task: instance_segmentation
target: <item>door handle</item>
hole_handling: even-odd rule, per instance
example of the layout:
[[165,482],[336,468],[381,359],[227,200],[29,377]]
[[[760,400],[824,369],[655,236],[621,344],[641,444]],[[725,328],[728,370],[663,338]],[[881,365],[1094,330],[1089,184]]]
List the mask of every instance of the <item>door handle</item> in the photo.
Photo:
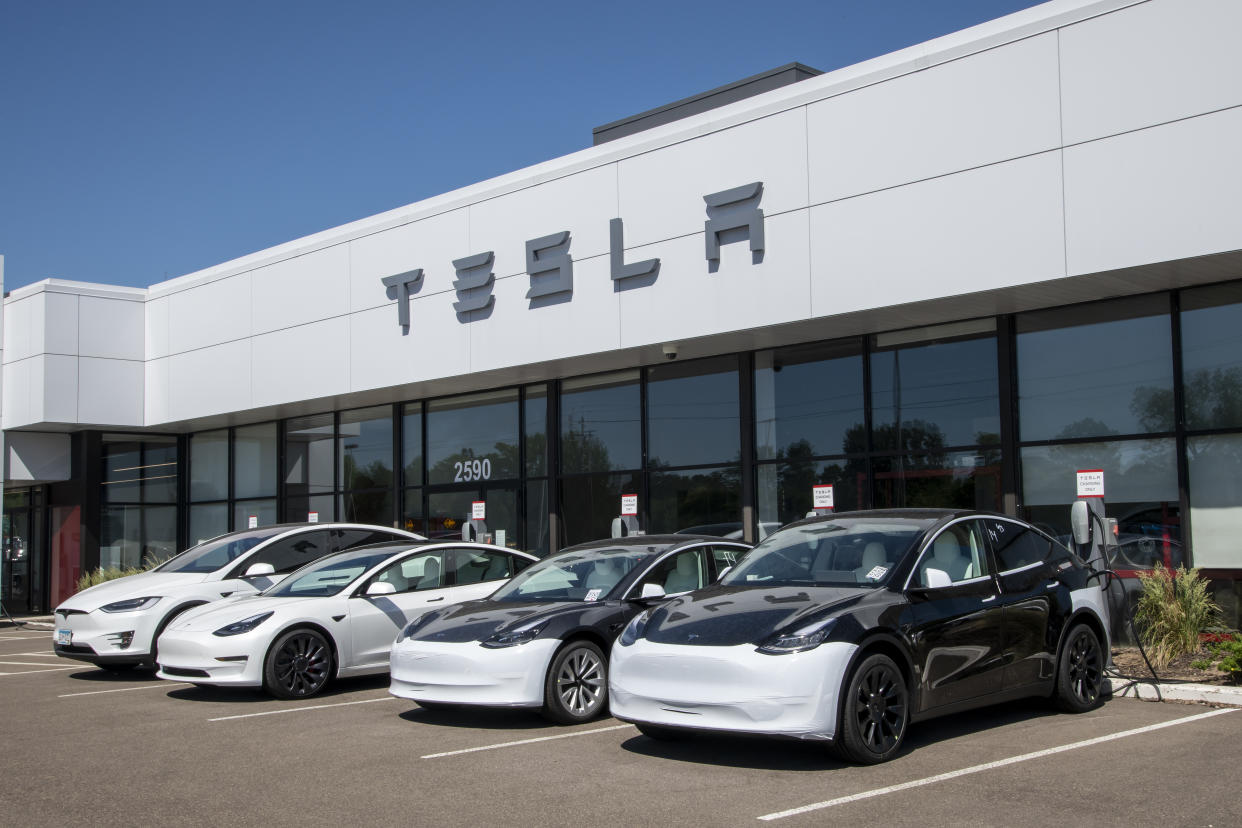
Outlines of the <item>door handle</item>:
[[440,596],[440,597],[428,599],[427,602],[428,603],[436,602],[444,600],[444,596]]
[[1045,584],[1045,589],[1055,589],[1060,586],[1060,582],[1055,580]]
[[987,598],[982,599],[980,603],[987,603],[996,600],[997,595],[993,594]]

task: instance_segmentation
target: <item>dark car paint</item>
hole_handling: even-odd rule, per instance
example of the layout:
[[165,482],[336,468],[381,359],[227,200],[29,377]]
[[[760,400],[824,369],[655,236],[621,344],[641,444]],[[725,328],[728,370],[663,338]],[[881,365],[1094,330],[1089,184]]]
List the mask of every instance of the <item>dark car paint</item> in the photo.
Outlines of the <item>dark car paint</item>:
[[[882,587],[848,587],[716,585],[681,596],[654,609],[642,637],[654,642],[700,646],[760,645],[766,639],[801,628],[822,616],[839,615],[826,640],[856,644],[855,663],[876,644],[894,656],[911,680],[912,721],[1014,698],[1051,694],[1061,640],[1079,616],[1074,616],[1071,591],[1085,587],[1091,576],[1085,564],[1048,535],[1015,518],[992,513],[961,510],[888,510],[865,513],[870,517],[936,518],[895,566]],[[1036,566],[998,574],[991,540],[984,542],[992,576],[940,589],[906,586],[920,555],[935,536],[948,525],[967,519],[997,520],[1031,529],[1053,544],[1049,559]],[[798,521],[793,527],[831,520],[834,515]]]
[[[564,550],[557,555],[576,554],[595,549],[649,547],[650,551],[600,600],[590,602],[578,601],[513,601],[481,599],[434,611],[416,620],[411,638],[415,640],[462,643],[473,641],[483,642],[498,632],[542,618],[547,622],[539,634],[540,639],[569,640],[576,637],[587,637],[599,641],[605,650],[631,619],[653,602],[628,598],[636,584],[660,561],[671,554],[701,545],[735,547],[742,550],[749,549],[746,544],[710,536],[674,535],[649,535],[595,541]],[[716,577],[714,557],[709,556]]]

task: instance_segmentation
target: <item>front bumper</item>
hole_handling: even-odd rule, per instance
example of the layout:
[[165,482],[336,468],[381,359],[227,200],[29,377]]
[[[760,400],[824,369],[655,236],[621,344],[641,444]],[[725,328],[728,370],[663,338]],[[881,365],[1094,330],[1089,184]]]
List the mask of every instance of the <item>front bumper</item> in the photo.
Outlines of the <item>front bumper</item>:
[[390,667],[391,681],[390,692],[394,696],[420,701],[506,707],[541,707],[544,700],[544,684],[549,664],[561,641],[542,639],[513,647],[494,649],[482,647],[478,642],[446,643],[405,640],[393,646]]
[[263,663],[269,639],[265,636],[246,635],[226,637],[215,636],[211,633],[166,631],[160,636],[157,677],[174,681],[223,686],[258,687],[263,685]]
[[[151,651],[152,640],[164,609],[161,601],[149,609],[131,612],[108,613],[98,609],[87,612],[58,610],[54,615],[55,627],[53,650],[57,655],[102,666],[113,664],[152,664]],[[60,631],[68,630],[72,638],[68,645],[55,643]]]
[[611,714],[618,719],[643,724],[810,739],[830,740],[835,736],[839,695],[843,678],[857,646],[844,643],[827,643],[807,652],[775,656],[758,653],[753,645],[718,647],[657,644],[641,639],[628,647],[613,645],[609,681]]

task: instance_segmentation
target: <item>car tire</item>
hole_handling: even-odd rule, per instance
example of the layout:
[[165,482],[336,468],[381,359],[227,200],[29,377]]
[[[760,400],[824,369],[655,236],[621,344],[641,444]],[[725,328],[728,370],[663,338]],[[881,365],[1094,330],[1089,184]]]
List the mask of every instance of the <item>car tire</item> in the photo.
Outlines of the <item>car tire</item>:
[[599,647],[588,641],[581,640],[572,642],[561,649],[553,658],[545,680],[545,702],[542,712],[545,717],[559,724],[577,724],[591,720],[607,710],[607,660]]
[[1095,632],[1087,624],[1076,624],[1066,635],[1058,663],[1054,700],[1057,707],[1065,712],[1082,713],[1098,707],[1102,700],[1103,675],[1105,663],[1103,649]]
[[842,700],[841,727],[834,745],[836,753],[844,760],[860,764],[877,764],[893,758],[901,748],[909,722],[909,692],[903,675],[897,664],[887,655],[876,653],[865,658],[854,669],[845,685]]
[[649,738],[661,741],[678,741],[684,738],[684,732],[679,729],[647,724],[635,724],[640,733]]
[[310,628],[297,628],[282,633],[269,649],[264,664],[264,689],[272,696],[282,699],[308,698],[321,691],[332,676],[333,658],[331,646],[322,634]]

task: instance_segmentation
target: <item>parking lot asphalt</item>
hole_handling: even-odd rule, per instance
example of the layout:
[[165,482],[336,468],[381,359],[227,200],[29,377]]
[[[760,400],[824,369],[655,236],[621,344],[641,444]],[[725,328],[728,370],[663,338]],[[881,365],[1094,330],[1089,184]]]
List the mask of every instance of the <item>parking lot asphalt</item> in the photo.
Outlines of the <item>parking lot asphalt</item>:
[[653,741],[612,718],[572,727],[557,727],[530,713],[514,711],[430,712],[387,695],[387,676],[338,682],[326,695],[302,701],[277,701],[255,691],[200,688],[158,680],[149,672],[113,674],[55,657],[46,631],[0,631],[0,823],[17,826],[92,825],[538,825],[625,824],[720,825],[874,823],[897,826],[1097,824],[1222,826],[1242,824],[1236,769],[1242,759],[1242,709],[1116,699],[1081,717],[1055,713],[1037,702],[1017,703],[914,725],[899,758],[874,768],[843,765],[816,744],[712,736],[669,743]]

